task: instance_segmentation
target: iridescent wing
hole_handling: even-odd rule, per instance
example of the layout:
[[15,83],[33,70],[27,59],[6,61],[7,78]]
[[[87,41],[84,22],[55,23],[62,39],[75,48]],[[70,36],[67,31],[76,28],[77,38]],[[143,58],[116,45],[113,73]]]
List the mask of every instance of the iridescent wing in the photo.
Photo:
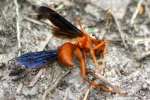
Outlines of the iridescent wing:
[[16,60],[17,64],[22,65],[23,65],[27,68],[39,68],[44,65],[48,64],[48,63],[56,60],[57,58],[57,50],[50,50],[48,51],[33,52],[30,52],[22,55],[16,58]]
[[43,18],[48,19],[50,20],[55,27],[54,26],[53,32],[57,35],[63,35],[71,37],[75,37],[82,36],[83,33],[76,27],[68,21],[62,16],[55,11],[45,6],[39,6],[41,7],[37,7],[36,11],[37,11],[39,15],[38,16],[39,19]]

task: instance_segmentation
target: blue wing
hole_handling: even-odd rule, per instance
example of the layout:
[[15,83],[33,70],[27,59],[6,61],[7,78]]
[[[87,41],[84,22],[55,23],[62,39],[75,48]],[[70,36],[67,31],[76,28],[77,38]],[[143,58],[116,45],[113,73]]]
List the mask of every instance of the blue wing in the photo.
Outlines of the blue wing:
[[55,61],[57,58],[57,50],[50,50],[48,51],[33,52],[30,52],[22,55],[16,58],[17,64],[23,65],[27,68],[39,68],[44,65],[48,63],[49,62]]

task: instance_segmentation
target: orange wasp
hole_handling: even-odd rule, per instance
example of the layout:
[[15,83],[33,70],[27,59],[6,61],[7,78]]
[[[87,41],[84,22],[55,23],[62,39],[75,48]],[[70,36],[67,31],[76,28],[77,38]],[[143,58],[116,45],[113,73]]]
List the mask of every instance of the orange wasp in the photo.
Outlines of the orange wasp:
[[56,60],[61,64],[70,67],[68,68],[73,68],[74,65],[73,60],[74,56],[80,63],[80,72],[83,79],[87,81],[95,88],[100,88],[106,91],[111,92],[113,91],[109,90],[106,86],[95,82],[97,81],[89,81],[88,78],[89,73],[86,64],[86,60],[90,55],[93,60],[93,61],[97,68],[101,69],[100,68],[96,59],[96,57],[101,55],[103,57],[105,56],[107,43],[109,41],[103,40],[99,40],[89,35],[89,33],[85,32],[80,23],[79,26],[80,24],[80,29],[79,29],[73,25],[63,17],[53,10],[48,7],[44,6],[39,6],[41,7],[35,7],[36,12],[37,10],[38,15],[38,19],[48,19],[52,22],[53,26],[52,30],[55,36],[65,36],[69,38],[74,38],[74,41],[64,43],[56,50],[43,51],[37,52],[32,52],[24,54],[19,57],[16,58],[17,63],[23,65],[27,68],[38,68],[51,61]]
[[87,56],[91,55],[92,58],[95,65],[98,67],[98,64],[96,59],[96,55],[101,54],[103,57],[106,51],[106,47],[107,41],[105,40],[98,40],[90,36],[89,33],[85,32],[81,25],[82,24],[79,24],[81,29],[80,30],[69,22],[63,17],[53,10],[47,7],[43,6],[42,6],[38,8],[37,9],[39,15],[38,16],[40,19],[43,18],[49,19],[52,23],[54,25],[53,30],[54,35],[60,35],[64,36],[64,35],[71,38],[75,38],[75,42],[67,42],[62,45],[58,48],[58,62],[63,65],[67,66],[72,67],[74,66],[73,61],[73,57],[77,57],[80,63],[80,66],[81,76],[84,78],[88,77],[87,76],[86,60]]

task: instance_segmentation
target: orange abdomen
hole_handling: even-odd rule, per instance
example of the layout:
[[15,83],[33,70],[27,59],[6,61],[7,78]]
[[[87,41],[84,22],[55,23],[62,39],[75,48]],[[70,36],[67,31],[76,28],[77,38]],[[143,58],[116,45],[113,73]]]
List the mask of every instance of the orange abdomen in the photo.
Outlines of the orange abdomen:
[[72,61],[73,59],[73,53],[74,45],[72,43],[68,42],[65,43],[61,46],[59,47],[58,52],[58,59],[59,63],[66,66],[71,67],[74,65]]

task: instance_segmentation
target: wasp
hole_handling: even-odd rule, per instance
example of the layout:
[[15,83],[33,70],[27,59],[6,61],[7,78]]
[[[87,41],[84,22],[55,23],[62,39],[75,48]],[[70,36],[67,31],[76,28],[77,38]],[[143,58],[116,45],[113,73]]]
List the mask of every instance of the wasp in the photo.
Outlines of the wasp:
[[[90,33],[86,32],[80,23],[79,22],[80,29],[79,29],[75,26],[72,24],[62,16],[55,11],[50,8],[46,6],[39,6],[41,7],[36,7],[35,11],[36,10],[38,14],[38,19],[47,19],[53,24],[52,29],[54,36],[61,36],[73,39],[75,40],[73,41],[66,42],[57,48],[57,49],[45,51],[33,52],[27,53],[20,56],[16,58],[16,62],[21,65],[24,65],[26,69],[27,68],[39,68],[49,63],[49,62],[58,61],[59,64],[66,66],[69,68],[73,68],[75,66],[73,60],[74,62],[73,58],[77,58],[75,59],[78,60],[80,64],[80,73],[84,80],[88,80],[89,71],[88,70],[86,63],[87,58],[90,57],[92,58],[93,62],[97,68],[101,69],[101,68],[98,63],[97,58],[97,56],[101,56],[104,57],[107,50],[106,48],[107,48],[108,41],[104,40],[100,40],[90,36]],[[90,84],[95,88],[100,88],[106,91],[111,92],[113,91],[111,90],[105,86],[96,82],[97,81],[90,81]]]

